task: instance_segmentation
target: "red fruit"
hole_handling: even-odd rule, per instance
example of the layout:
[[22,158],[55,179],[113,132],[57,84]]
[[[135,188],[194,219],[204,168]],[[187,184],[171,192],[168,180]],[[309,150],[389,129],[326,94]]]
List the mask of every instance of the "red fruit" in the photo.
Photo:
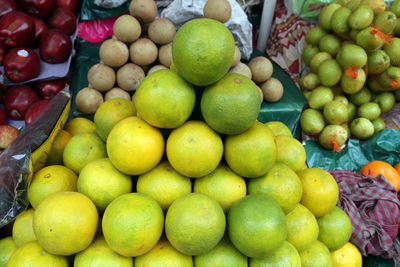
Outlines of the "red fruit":
[[57,7],[62,7],[72,11],[73,12],[75,12],[77,9],[79,4],[79,0],[56,0],[56,3]]
[[40,55],[43,60],[51,64],[61,63],[67,60],[72,50],[72,43],[70,37],[62,31],[58,29],[49,29],[42,37],[40,41]]
[[37,17],[44,17],[50,14],[56,8],[55,1],[53,0],[20,0],[19,2],[23,9],[30,15]]
[[11,47],[15,47],[26,46],[30,44],[34,40],[35,32],[35,26],[33,18],[29,16],[24,13],[17,11],[11,11],[2,17],[0,23],[0,42],[3,42],[6,46]]
[[15,48],[8,52],[5,58],[4,63],[4,69],[6,77],[10,80],[14,82],[21,82],[29,80],[34,78],[38,76],[40,72],[40,61],[38,56],[33,50],[26,48]]
[[7,124],[7,115],[4,109],[2,108],[0,108],[0,125],[4,125]]
[[17,120],[21,120],[25,118],[25,114],[28,108],[36,102],[40,100],[39,97],[33,89],[25,85],[16,85],[18,86],[11,87],[6,93],[4,100],[4,104],[7,112],[9,116],[13,119]]
[[35,28],[34,44],[37,45],[39,45],[40,41],[40,39],[43,35],[48,29],[47,25],[44,22],[44,21],[38,18],[34,18]]
[[0,17],[1,17],[6,14],[14,10],[18,10],[18,5],[12,0],[0,0]]
[[3,65],[4,59],[8,51],[7,47],[5,45],[0,42],[0,66]]
[[67,34],[69,35],[73,34],[76,28],[76,18],[75,14],[71,11],[67,9],[63,8],[57,8],[48,21],[48,24],[50,28],[56,28],[61,30]]
[[20,133],[18,129],[12,126],[8,125],[0,125],[0,149],[4,149],[6,148],[17,138]]
[[50,99],[54,97],[57,93],[64,89],[67,83],[67,82],[66,78],[61,78],[61,79],[46,81],[41,81],[37,82],[37,86],[39,93],[43,99]]
[[32,120],[38,116],[46,107],[50,101],[49,99],[44,99],[46,100],[41,100],[35,103],[31,106],[28,109],[25,114],[25,124],[28,125],[32,122]]

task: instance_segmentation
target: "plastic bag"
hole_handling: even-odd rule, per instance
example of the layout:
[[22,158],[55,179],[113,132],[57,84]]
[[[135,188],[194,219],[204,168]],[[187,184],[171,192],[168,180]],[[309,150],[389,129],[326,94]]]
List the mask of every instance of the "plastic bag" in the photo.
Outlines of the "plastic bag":
[[50,149],[52,141],[67,119],[70,103],[70,98],[69,89],[68,87],[57,94],[50,102],[47,106],[21,133],[14,142],[11,143],[9,147],[0,154],[0,227],[4,226],[14,219],[18,214],[25,210],[28,205],[27,192],[34,171],[41,168],[46,163],[47,155]]

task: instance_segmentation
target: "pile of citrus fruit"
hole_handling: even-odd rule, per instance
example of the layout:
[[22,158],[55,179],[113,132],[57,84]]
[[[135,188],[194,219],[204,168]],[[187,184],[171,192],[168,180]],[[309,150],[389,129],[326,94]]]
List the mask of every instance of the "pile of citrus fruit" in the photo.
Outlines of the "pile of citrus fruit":
[[14,222],[12,236],[0,240],[0,266],[97,266],[325,266],[361,266],[361,255],[357,248],[349,242],[352,226],[347,214],[336,206],[339,195],[338,185],[329,173],[321,169],[307,168],[305,150],[285,125],[279,122],[262,123],[257,121],[260,105],[260,94],[256,84],[245,76],[228,72],[233,60],[235,47],[232,35],[222,23],[209,19],[196,19],[184,24],[177,33],[172,47],[174,68],[159,70],[146,77],[137,89],[135,103],[125,99],[112,99],[103,103],[95,113],[94,122],[81,118],[72,119],[55,139],[48,159],[49,165],[35,173],[28,191],[28,198],[32,207],[20,214]]

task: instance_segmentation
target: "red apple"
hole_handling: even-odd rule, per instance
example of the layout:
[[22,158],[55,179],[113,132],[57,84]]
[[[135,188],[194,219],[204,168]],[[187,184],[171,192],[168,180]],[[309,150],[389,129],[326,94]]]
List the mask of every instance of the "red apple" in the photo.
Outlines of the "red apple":
[[7,124],[7,115],[4,109],[2,108],[0,108],[0,125],[4,125]]
[[28,86],[24,85],[18,85],[12,87],[7,91],[4,99],[4,103],[6,110],[8,114],[11,118],[16,120],[20,120],[24,119],[27,109],[36,102],[40,100],[38,95],[33,89]]
[[0,17],[1,17],[6,14],[14,10],[18,10],[18,5],[12,0],[0,0]]
[[43,99],[50,99],[54,97],[57,93],[64,89],[67,83],[67,82],[66,78],[62,78],[60,79],[53,80],[47,81],[41,81],[37,82],[37,86],[39,93]]
[[2,66],[4,61],[4,59],[8,51],[8,49],[5,45],[0,42],[0,66]]
[[11,11],[2,17],[0,23],[0,42],[3,42],[5,46],[13,47],[17,47],[29,45],[34,39],[35,33],[35,26],[33,18],[29,16],[24,13],[17,11]]
[[23,9],[30,15],[37,17],[44,17],[50,14],[56,8],[55,1],[53,0],[20,0],[19,2]]
[[43,35],[48,29],[48,28],[44,21],[41,19],[34,17],[35,29],[35,33],[33,45],[38,46],[40,42],[40,39]]
[[33,50],[26,48],[15,48],[8,52],[5,58],[4,63],[4,69],[6,77],[10,80],[14,82],[21,82],[29,80],[34,78],[38,76],[40,72],[40,61],[38,56]]
[[51,64],[61,63],[66,61],[70,55],[72,48],[72,43],[70,37],[62,31],[58,29],[49,29],[42,37],[40,41],[40,55],[43,60]]
[[20,131],[16,128],[12,126],[8,125],[0,125],[0,148],[3,149],[7,148],[18,136],[20,133]]
[[57,8],[49,19],[48,24],[50,28],[56,28],[61,30],[67,34],[69,35],[73,34],[76,28],[76,18],[75,14],[71,11],[67,9],[63,8]]
[[31,106],[28,108],[25,114],[25,124],[28,125],[31,123],[34,118],[35,118],[43,111],[50,101],[49,99],[44,99],[46,100],[41,100],[37,102],[36,102]]
[[57,7],[62,7],[72,11],[73,12],[75,12],[77,9],[79,4],[79,0],[56,0],[56,3]]

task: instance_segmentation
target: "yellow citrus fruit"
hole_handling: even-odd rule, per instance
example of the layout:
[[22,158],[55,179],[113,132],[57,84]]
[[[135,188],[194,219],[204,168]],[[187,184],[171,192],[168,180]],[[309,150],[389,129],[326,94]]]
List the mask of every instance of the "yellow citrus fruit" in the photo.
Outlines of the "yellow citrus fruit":
[[136,110],[135,105],[132,101],[125,99],[112,99],[102,103],[97,110],[94,115],[94,122],[96,129],[96,131],[100,138],[105,142],[112,128],[120,121],[125,118],[136,115]]
[[235,49],[235,43],[231,32],[225,25],[215,20],[204,18],[190,20],[180,28],[175,37],[172,46],[172,54],[175,67],[180,75],[186,80],[195,85],[205,86],[214,83],[219,80],[222,76],[228,72],[233,60]]
[[95,206],[89,198],[82,194],[77,192],[59,192],[51,195],[41,202],[35,211],[33,218],[33,228],[39,244],[46,250],[51,253],[57,255],[71,255],[79,252],[87,248],[92,241],[97,229],[98,219],[98,213]]
[[270,254],[264,259],[260,259],[250,258],[249,267],[257,267],[274,266],[301,267],[301,260],[299,254],[294,246],[288,242],[284,241],[283,245],[274,251]]
[[6,267],[8,261],[12,254],[17,248],[17,247],[11,236],[10,236],[2,239],[0,239],[0,267]]
[[350,219],[346,213],[339,207],[335,207],[326,214],[322,216],[317,218],[317,220],[319,227],[319,235],[318,239],[322,242],[332,251],[340,248],[346,244],[350,239],[352,231],[352,227]]
[[248,190],[249,194],[255,194],[260,193],[265,195],[275,200],[282,209],[286,215],[295,208],[300,201],[302,196],[302,184],[296,173],[286,165],[281,163],[275,163],[275,165],[264,175],[260,177],[251,179],[248,180]]
[[193,192],[202,193],[207,195],[216,200],[220,204],[226,214],[234,203],[246,195],[246,184],[243,178],[238,175],[232,171],[229,167],[224,164],[220,164],[216,169],[209,174],[203,177],[195,179]]
[[23,244],[36,240],[36,237],[34,232],[33,229],[32,223],[33,219],[34,209],[27,209],[18,215],[15,220],[13,225],[12,234],[13,239],[17,247],[21,247]]
[[208,252],[198,256],[194,256],[194,263],[196,267],[207,267],[211,266],[226,267],[233,267],[231,266],[240,267],[248,267],[248,262],[247,257],[238,251],[227,237],[225,236],[212,250]]
[[356,246],[349,242],[348,241],[345,245],[340,248],[336,250],[331,252],[331,254],[333,261],[333,266],[336,267],[361,267],[362,265],[362,256],[360,252]]
[[333,267],[333,260],[330,253],[329,249],[321,242],[317,240],[316,240],[307,248],[299,253],[300,254],[301,262],[301,266],[304,267],[314,267],[318,266],[329,267]]
[[286,222],[288,235],[287,236],[287,241],[291,243],[299,252],[305,249],[311,245],[318,238],[319,230],[317,221],[315,217],[307,208],[300,204],[298,204],[291,212],[286,215]]
[[218,203],[213,199],[206,195],[199,193],[191,193],[179,198],[172,203],[167,212],[165,222],[165,232],[168,240],[175,249],[186,255],[200,255],[209,251],[217,245],[222,238],[224,233],[226,224],[224,212]]
[[166,150],[168,160],[175,170],[188,177],[201,177],[206,175],[213,171],[218,166],[223,154],[223,144],[219,135],[215,132],[205,123],[201,121],[189,121],[179,127],[173,130],[170,134],[167,141]]
[[108,158],[101,158],[103,159],[98,159],[87,164],[80,173],[77,185],[78,192],[83,194],[90,198],[95,205],[99,212],[103,212],[110,202],[122,194],[131,192],[132,186],[132,180],[129,176],[120,172],[113,166]]
[[72,170],[76,173],[79,174],[83,167],[90,162],[97,159],[106,157],[106,149],[105,145],[101,139],[95,134],[91,133],[86,133],[73,136],[67,144],[64,150],[63,155],[63,159],[64,165]]
[[290,167],[293,171],[298,171],[304,166],[306,159],[306,152],[302,144],[296,139],[291,137],[281,135],[275,137],[275,141],[277,149],[277,154],[276,161],[283,163]]
[[176,73],[168,69],[164,69],[151,74],[144,79],[139,86],[135,94],[135,103],[139,114],[146,122],[155,127],[164,128],[176,128],[182,125],[189,117],[194,109],[196,97],[194,87],[182,78]]
[[327,171],[317,168],[308,168],[297,173],[303,185],[303,193],[301,203],[311,211],[316,217],[320,217],[329,212],[332,208],[336,206],[339,196],[339,189],[337,184],[334,178]]
[[129,117],[118,122],[111,131],[107,139],[107,150],[108,156],[113,165],[120,171],[129,175],[139,175],[149,171],[158,164],[162,157],[165,145],[163,137],[159,129],[153,127],[140,118],[133,116],[134,117]]
[[284,135],[289,137],[293,137],[293,136],[289,128],[283,123],[279,121],[272,121],[265,123],[266,127],[267,125],[273,133],[275,137],[277,136]]
[[51,145],[51,147],[46,163],[48,165],[63,165],[63,152],[66,145],[68,143],[72,136],[70,133],[61,129],[57,134],[54,139]]
[[78,134],[85,133],[92,133],[96,134],[96,127],[94,123],[92,121],[82,117],[77,117],[66,123],[65,127],[64,125],[64,130],[68,132],[73,136]]
[[120,196],[111,202],[104,212],[102,223],[102,229],[104,237],[111,249],[123,256],[128,257],[135,257],[144,254],[153,248],[160,238],[163,230],[164,222],[164,215],[160,207],[156,201],[147,195],[139,193],[128,193]]
[[252,126],[256,120],[260,110],[260,94],[256,84],[250,79],[242,75],[234,73],[228,73],[216,83],[204,89],[201,99],[201,112],[206,123],[213,129],[219,133],[233,135],[240,134]]
[[274,200],[262,194],[255,194],[253,195],[249,195],[236,202],[229,211],[227,223],[228,223],[228,228],[229,238],[238,250],[245,255],[252,258],[265,258],[270,253],[280,247],[286,239],[287,233],[285,221],[285,216],[282,210]]
[[57,267],[68,267],[68,262],[66,257],[62,256],[54,255],[50,253],[46,250],[36,241],[32,241],[25,244],[19,248],[14,251],[9,260],[6,267],[21,267],[19,266],[40,267],[48,266]]
[[74,262],[74,267],[133,267],[133,259],[129,257],[125,257],[120,255],[112,250],[108,245],[105,240],[102,236],[96,236],[89,247],[75,255]]
[[33,208],[37,208],[38,205],[48,196],[54,193],[65,191],[77,191],[77,181],[78,177],[73,171],[66,167],[59,165],[52,165],[43,168],[34,174],[32,181],[28,189],[28,199]]
[[151,266],[152,267],[177,267],[175,266],[184,267],[193,267],[193,261],[192,256],[182,254],[173,247],[171,245],[165,238],[161,238],[158,242],[150,251],[143,255],[135,257],[135,267]]
[[191,182],[190,178],[186,177],[175,171],[171,165],[166,161],[161,161],[157,166],[148,172],[144,174],[139,176],[137,182],[136,187],[136,191],[148,195],[158,202],[163,211],[167,211],[172,202],[181,196],[185,195],[191,192],[192,188]]
[[274,165],[276,158],[276,147],[273,134],[271,130],[261,122],[256,122],[247,130],[240,134],[226,137],[224,147],[225,159],[230,168],[239,175],[243,177],[254,178],[263,175]]

